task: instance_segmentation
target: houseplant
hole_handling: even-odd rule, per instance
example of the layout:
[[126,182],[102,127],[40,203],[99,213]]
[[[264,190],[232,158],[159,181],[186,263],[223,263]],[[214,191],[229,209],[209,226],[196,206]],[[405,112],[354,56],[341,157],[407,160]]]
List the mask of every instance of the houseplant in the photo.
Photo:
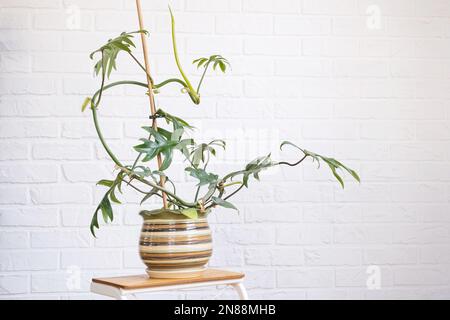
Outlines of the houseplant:
[[[154,104],[153,96],[159,93],[169,85],[181,86],[182,92],[188,96],[194,105],[199,105],[201,101],[200,91],[206,73],[211,70],[219,70],[225,73],[229,65],[228,61],[220,55],[199,58],[193,61],[198,69],[203,69],[199,83],[194,87],[183,70],[178,54],[176,44],[174,15],[170,12],[172,27],[172,42],[174,57],[180,76],[157,83],[133,53],[135,35],[148,35],[147,31],[124,32],[90,54],[91,59],[98,58],[94,67],[94,73],[102,78],[100,88],[91,97],[86,98],[82,106],[83,111],[89,107],[98,137],[106,152],[114,163],[117,173],[113,180],[99,180],[98,185],[108,188],[93,215],[90,230],[95,237],[95,229],[99,227],[98,217],[100,213],[106,223],[113,220],[113,210],[111,202],[120,204],[117,194],[122,192],[122,187],[130,187],[142,195],[141,205],[154,196],[162,199],[163,205],[161,209],[149,211],[145,210],[140,212],[144,220],[140,241],[140,255],[147,267],[148,274],[152,277],[184,277],[197,276],[204,268],[212,252],[211,234],[207,222],[207,216],[213,208],[217,206],[237,210],[236,206],[230,202],[231,198],[248,186],[252,178],[259,180],[260,172],[273,166],[297,166],[309,158],[318,163],[325,163],[342,187],[345,186],[340,172],[346,172],[359,182],[358,174],[337,160],[303,149],[288,141],[281,142],[280,148],[291,147],[297,149],[300,155],[297,162],[273,161],[270,154],[255,159],[240,169],[221,176],[209,170],[208,164],[215,155],[218,148],[225,149],[226,142],[218,139],[205,143],[198,143],[187,134],[194,129],[188,122],[159,108],[150,116],[152,120],[151,125],[142,128],[145,135],[134,148],[137,153],[135,161],[130,164],[123,164],[109,147],[102,134],[98,119],[98,112],[104,91],[117,86],[131,85],[144,88],[143,95],[148,95]],[[174,153],[179,153],[184,157],[186,165],[185,172],[198,181],[193,190],[193,198],[188,200],[179,196],[167,170],[171,166]],[[128,80],[106,83],[112,71],[116,69],[116,59],[119,54],[126,54],[140,67],[147,82]],[[155,125],[157,117],[165,121],[165,127]],[[158,166],[151,167],[148,162],[158,158]]]

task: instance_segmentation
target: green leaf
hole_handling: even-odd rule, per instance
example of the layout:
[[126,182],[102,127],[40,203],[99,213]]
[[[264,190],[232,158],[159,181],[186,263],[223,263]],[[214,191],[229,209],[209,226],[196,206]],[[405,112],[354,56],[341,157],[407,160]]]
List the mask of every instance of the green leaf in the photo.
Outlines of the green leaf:
[[203,202],[206,202],[215,192],[217,188],[217,184],[215,183],[211,183],[208,188],[208,190],[207,192],[202,199]]
[[206,172],[204,169],[189,167],[188,167],[184,169],[186,170],[185,171],[189,172],[191,176],[199,180],[199,182],[196,186],[201,186],[209,184],[216,183],[218,179],[218,175],[211,173]]
[[97,214],[97,209],[94,214],[91,221],[90,228],[91,234],[95,237],[96,237],[95,233],[95,229],[93,228],[99,228],[99,226]]
[[90,230],[94,237],[95,237],[95,229],[93,228],[99,228],[98,217],[98,212],[101,211],[102,213],[103,219],[106,223],[109,221],[113,221],[113,213],[112,208],[110,202],[108,198],[110,191],[108,190],[97,207],[94,213],[93,217],[91,221]]
[[[360,182],[360,178],[358,174],[354,170],[349,168],[336,159],[323,156],[313,152],[303,149],[292,143],[288,141],[284,141],[280,146],[280,150],[285,145],[290,145],[303,152],[304,155],[311,157],[313,161],[317,161],[319,168],[320,166],[320,161],[325,162],[329,167],[333,175],[339,183],[343,189],[344,187],[344,182],[341,176],[339,175],[338,170],[343,170],[349,173],[356,181]],[[282,163],[285,164],[287,163]]]
[[110,194],[109,194],[111,201],[115,202],[113,203],[121,204],[121,201],[119,201],[115,194],[114,188],[112,188]]
[[114,182],[115,181],[109,180],[104,179],[99,181],[98,180],[97,185],[100,185],[108,187],[112,187],[114,183]]
[[87,97],[83,102],[81,109],[82,112],[84,112],[88,104],[91,104],[91,98]]
[[233,209],[239,211],[233,204],[227,201],[217,197],[213,196],[212,199],[213,203],[217,205],[221,206],[225,208]]
[[113,69],[116,70],[116,61],[118,54],[122,51],[127,53],[131,53],[131,48],[135,48],[135,45],[131,39],[135,36],[132,35],[140,33],[148,34],[148,32],[144,30],[137,30],[139,31],[130,32],[126,33],[126,32],[121,33],[117,38],[111,39],[104,45],[90,54],[90,58],[93,59],[96,53],[100,53],[103,57],[95,63],[94,71],[97,76],[101,71],[109,78],[110,75]]
[[191,219],[196,219],[198,218],[198,214],[197,209],[193,208],[188,208],[180,211],[182,214]]

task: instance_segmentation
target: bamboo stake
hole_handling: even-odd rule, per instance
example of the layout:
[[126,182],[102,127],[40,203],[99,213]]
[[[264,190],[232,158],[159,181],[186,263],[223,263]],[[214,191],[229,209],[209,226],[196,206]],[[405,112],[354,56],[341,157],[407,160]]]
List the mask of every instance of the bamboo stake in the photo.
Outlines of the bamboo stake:
[[[148,52],[147,39],[144,33],[141,33],[141,39],[143,50],[144,59],[147,76],[147,82],[148,86],[150,107],[151,115],[154,115],[156,112],[154,96],[153,91],[152,84],[150,76],[150,65],[148,56]],[[136,0],[136,5],[139,23],[139,29],[144,31],[144,24],[141,6],[140,0]],[[163,199],[163,204],[164,208],[167,208],[167,195],[164,193],[162,193]],[[160,168],[162,164],[161,154],[158,154],[157,157],[158,168]],[[152,123],[152,127],[157,131],[157,123],[156,118],[153,118]],[[165,181],[164,177],[160,176],[160,186],[164,188]]]

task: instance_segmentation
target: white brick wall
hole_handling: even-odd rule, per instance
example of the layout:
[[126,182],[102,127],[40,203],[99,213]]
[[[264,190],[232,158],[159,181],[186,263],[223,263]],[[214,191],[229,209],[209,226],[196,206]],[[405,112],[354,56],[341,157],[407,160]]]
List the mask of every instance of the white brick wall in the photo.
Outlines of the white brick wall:
[[[361,173],[363,183],[359,186],[350,181],[344,191],[325,173],[308,164],[300,168],[268,172],[235,200],[241,214],[218,209],[211,217],[216,251],[210,265],[245,271],[251,298],[345,299],[390,298],[450,298],[450,21],[450,0],[175,0],[170,2],[176,12],[179,48],[186,69],[196,74],[188,62],[201,55],[223,53],[234,66],[230,74],[209,76],[203,89],[203,105],[194,107],[172,87],[164,90],[157,103],[169,112],[187,117],[202,131],[201,137],[228,138],[229,154],[219,159],[216,167],[222,172],[256,155],[276,150],[276,142],[288,139],[347,162]],[[96,140],[89,114],[79,110],[83,98],[97,88],[99,79],[93,79],[88,53],[121,31],[138,29],[133,0],[0,0],[0,298],[96,298],[88,292],[90,277],[144,272],[136,248],[139,229],[138,200],[130,191],[127,203],[118,209],[114,224],[100,229],[97,240],[89,236],[88,224],[101,193],[92,182],[111,175],[113,166]],[[141,91],[123,87],[106,94],[101,113],[105,135],[124,160],[132,159],[131,147],[143,133],[137,127],[146,122],[148,105]],[[176,74],[170,46],[169,19],[165,1],[143,1],[146,24],[151,33],[150,48],[154,77],[159,79]],[[202,298],[214,296],[214,289],[150,295],[159,298]],[[377,265],[381,273],[381,287],[376,291],[367,289],[368,265]],[[139,69],[127,61],[119,60],[119,73],[112,78],[134,78]],[[175,175],[185,193],[189,188],[183,173]],[[296,154],[288,151],[285,157],[292,158]],[[224,297],[235,297],[228,290]]]

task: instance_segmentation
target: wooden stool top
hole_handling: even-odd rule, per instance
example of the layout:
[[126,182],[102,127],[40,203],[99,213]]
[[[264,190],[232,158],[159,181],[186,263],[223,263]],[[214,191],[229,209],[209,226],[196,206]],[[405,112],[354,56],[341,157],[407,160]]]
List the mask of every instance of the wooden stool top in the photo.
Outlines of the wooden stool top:
[[242,273],[216,269],[206,269],[201,276],[193,278],[175,279],[162,279],[150,278],[146,275],[125,276],[104,278],[93,278],[92,282],[98,283],[126,290],[130,290],[150,288],[186,284],[206,282],[217,281],[235,280],[244,278],[244,274]]

